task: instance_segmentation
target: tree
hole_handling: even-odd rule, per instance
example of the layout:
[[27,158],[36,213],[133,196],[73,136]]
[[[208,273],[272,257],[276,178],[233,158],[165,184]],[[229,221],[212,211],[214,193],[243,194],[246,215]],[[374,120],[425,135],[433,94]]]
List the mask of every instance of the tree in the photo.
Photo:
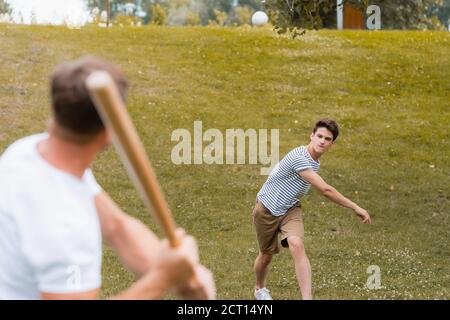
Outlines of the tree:
[[190,9],[187,13],[186,20],[186,25],[192,26],[197,25],[199,25],[201,21],[199,14],[191,10]]
[[228,18],[228,16],[226,12],[218,10],[219,9],[214,9],[215,18],[214,21],[220,26],[224,26]]
[[6,0],[0,0],[0,14],[6,14],[10,15],[12,12],[12,10],[9,4]]
[[150,23],[157,25],[163,25],[167,24],[167,16],[166,12],[162,7],[162,6],[158,4],[152,7],[151,18]]
[[[252,13],[254,11],[263,9],[263,5],[261,0],[140,0],[142,3],[142,9],[148,13],[147,18],[151,19],[152,10],[154,6],[159,5],[165,10],[168,16],[167,23],[170,24],[199,24],[207,25],[209,22],[217,24],[229,24],[233,19],[238,18],[239,14],[236,14],[235,9],[243,6],[251,8]],[[216,11],[221,11],[219,19],[217,19]],[[223,22],[223,15],[225,14],[227,18]],[[134,0],[126,0],[130,2]]]
[[138,26],[142,25],[142,19],[134,15],[129,15],[121,13],[117,13],[119,14],[116,14],[113,21],[114,23],[114,25],[123,26]]
[[165,11],[167,16],[166,23],[170,25],[195,25],[200,24],[200,6],[201,8],[200,0],[148,0],[143,3],[142,7],[144,11],[148,12],[149,19],[152,20],[153,8],[158,5]]
[[91,10],[97,7],[101,11],[108,11],[107,3],[109,3],[110,14],[110,18],[113,19],[116,15],[121,14],[125,14],[125,4],[130,3],[137,5],[137,9],[141,9],[146,12],[151,6],[155,1],[151,0],[84,0],[87,7]]
[[206,24],[211,21],[218,21],[215,11],[219,11],[223,13],[228,17],[231,12],[232,8],[233,8],[231,0],[196,0],[201,4],[200,17],[202,21],[202,24]]
[[263,1],[259,0],[239,0],[238,3],[239,6],[244,7],[246,7],[245,6],[250,8],[254,11],[263,10],[264,8],[264,6]]
[[199,11],[196,7],[196,2],[188,0],[173,0],[169,1],[168,10],[168,25],[196,25],[200,23]]
[[231,18],[232,23],[235,24],[240,25],[249,24],[252,14],[252,9],[246,6],[238,6],[234,8]]
[[[95,8],[97,8],[101,11],[107,11],[107,9],[105,6],[105,1],[103,0],[85,0],[86,2],[87,7],[91,10]],[[113,1],[114,0],[110,0],[109,3],[111,4]]]
[[441,22],[443,24],[449,27],[450,21],[450,0],[443,0],[439,2],[441,3],[436,3],[430,7],[429,14],[430,17],[437,16]]
[[5,0],[0,0],[0,23],[8,23],[12,22],[11,16],[12,10],[8,3],[9,2],[3,1]]
[[[323,28],[325,23],[324,18],[332,15],[336,15],[336,8],[337,10],[336,0],[323,0],[319,1],[315,0],[266,0],[265,4],[276,30],[280,33],[290,32],[295,37],[299,35],[304,34],[306,30],[317,29]],[[367,6],[368,0],[343,0],[343,4],[349,3],[362,8]]]
[[[210,21],[217,21],[215,11],[219,11],[224,13],[228,17],[233,10],[233,0],[154,0],[153,5],[159,4],[166,9],[170,16],[179,16],[175,13],[180,12],[192,12],[198,14],[201,20],[201,24],[206,25]],[[178,19],[169,19],[170,22],[177,23]]]
[[382,17],[382,23],[383,29],[435,29],[432,17],[427,15],[429,8],[442,2],[441,0],[370,0],[370,4],[372,4],[380,6]]
[[[325,27],[335,27],[336,23],[336,0],[266,0],[266,8],[269,12],[272,22],[279,33],[291,33],[293,37],[304,34],[306,30],[317,29]],[[382,17],[382,27],[388,29],[416,29],[433,28],[433,22],[432,18],[427,16],[429,7],[443,1],[441,0],[343,0],[343,4],[350,4],[360,7],[364,12],[368,5],[376,5],[380,6]]]

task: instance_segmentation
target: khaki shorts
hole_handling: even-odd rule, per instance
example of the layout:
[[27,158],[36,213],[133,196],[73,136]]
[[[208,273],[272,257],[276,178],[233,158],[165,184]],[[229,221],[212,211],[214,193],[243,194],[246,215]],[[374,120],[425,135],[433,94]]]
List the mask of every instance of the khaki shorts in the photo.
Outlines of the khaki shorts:
[[287,213],[281,216],[273,216],[269,210],[258,200],[253,211],[253,221],[256,228],[256,231],[260,252],[274,254],[279,252],[278,241],[278,234],[280,234],[281,245],[286,248],[288,247],[287,237],[292,236],[297,236],[304,240],[304,227],[303,223],[300,203],[299,203],[288,210]]

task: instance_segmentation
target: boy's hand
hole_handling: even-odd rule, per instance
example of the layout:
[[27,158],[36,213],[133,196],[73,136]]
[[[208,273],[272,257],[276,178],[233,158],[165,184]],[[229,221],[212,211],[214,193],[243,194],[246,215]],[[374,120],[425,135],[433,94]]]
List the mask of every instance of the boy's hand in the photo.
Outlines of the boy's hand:
[[366,224],[371,224],[371,220],[370,216],[366,210],[359,207],[357,207],[354,211],[356,214],[357,215],[361,218],[363,223]]

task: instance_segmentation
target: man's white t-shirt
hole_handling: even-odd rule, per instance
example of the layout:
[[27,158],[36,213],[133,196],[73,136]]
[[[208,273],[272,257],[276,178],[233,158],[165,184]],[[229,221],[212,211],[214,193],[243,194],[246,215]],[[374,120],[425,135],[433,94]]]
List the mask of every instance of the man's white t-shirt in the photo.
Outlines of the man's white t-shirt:
[[20,139],[11,145],[0,158],[0,299],[40,299],[40,292],[57,293],[71,293],[88,291],[101,287],[102,242],[100,225],[93,197],[102,191],[89,168],[80,179],[54,167],[41,157],[37,150],[38,143],[47,138],[48,134],[44,133]]

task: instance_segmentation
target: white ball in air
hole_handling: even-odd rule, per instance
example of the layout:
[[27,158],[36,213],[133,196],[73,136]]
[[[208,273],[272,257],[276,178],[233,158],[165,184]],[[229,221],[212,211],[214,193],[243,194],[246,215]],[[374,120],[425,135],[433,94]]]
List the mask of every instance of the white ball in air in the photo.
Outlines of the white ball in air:
[[267,23],[268,21],[268,17],[266,13],[262,11],[256,11],[252,16],[251,20],[252,24],[253,25],[257,26],[261,26]]

